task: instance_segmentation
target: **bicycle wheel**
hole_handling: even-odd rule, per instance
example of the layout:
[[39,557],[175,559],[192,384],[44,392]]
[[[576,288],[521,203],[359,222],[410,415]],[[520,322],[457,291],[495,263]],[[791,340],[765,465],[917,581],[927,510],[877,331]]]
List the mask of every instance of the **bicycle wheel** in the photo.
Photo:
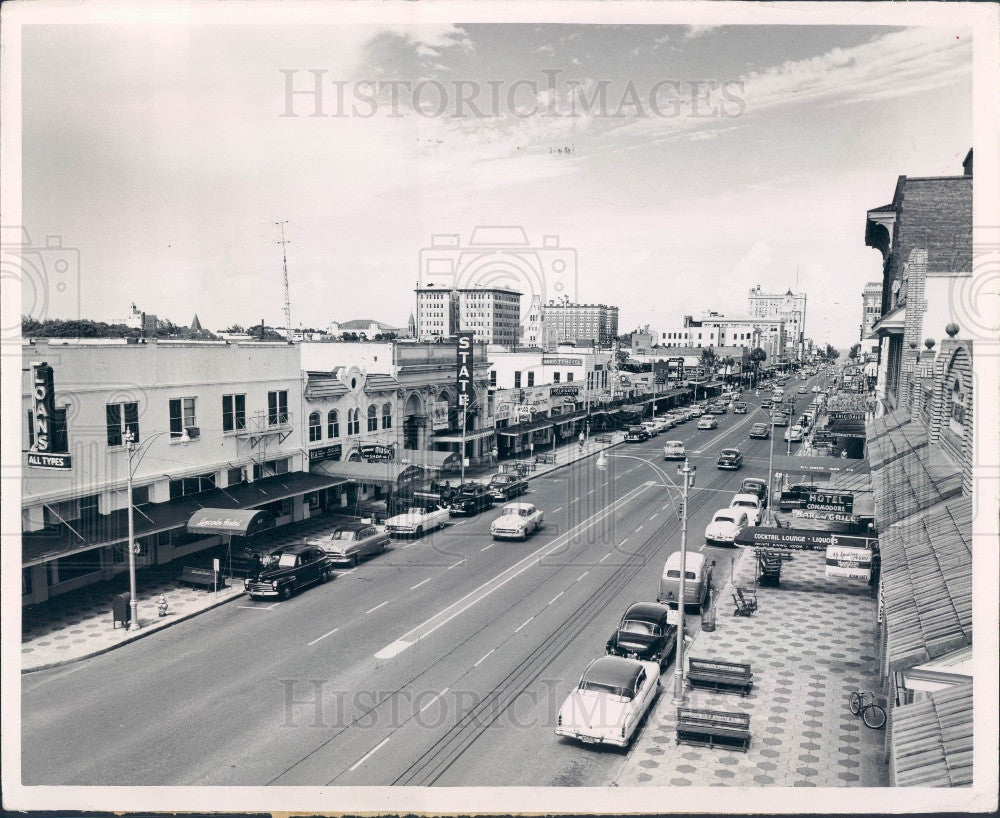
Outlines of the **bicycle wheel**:
[[862,716],[864,722],[869,728],[876,729],[882,728],[886,722],[886,710],[877,704],[872,704],[864,709]]
[[852,692],[849,699],[850,709],[854,715],[859,715],[861,711],[862,700],[860,692]]

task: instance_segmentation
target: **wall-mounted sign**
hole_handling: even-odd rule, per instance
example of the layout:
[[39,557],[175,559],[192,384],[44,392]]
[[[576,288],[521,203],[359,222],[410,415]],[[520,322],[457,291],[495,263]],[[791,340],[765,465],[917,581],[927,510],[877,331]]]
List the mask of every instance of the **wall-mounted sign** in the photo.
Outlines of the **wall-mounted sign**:
[[310,449],[308,453],[310,463],[315,463],[327,460],[340,460],[342,456],[342,445],[338,444],[328,446]]
[[860,523],[860,517],[856,514],[837,511],[814,510],[808,509],[792,509],[791,515],[798,518],[851,523]]
[[358,450],[361,457],[370,462],[385,462],[394,460],[395,454],[395,448],[393,445],[373,444],[359,446]]
[[66,443],[64,431],[60,435],[57,428],[60,424],[55,404],[53,368],[45,362],[32,366],[33,433],[34,442],[28,454],[28,465],[32,467],[52,469],[67,470],[71,468],[71,457],[66,450]]
[[457,403],[459,408],[470,406],[474,398],[473,385],[473,370],[474,332],[459,332],[457,336],[457,357],[456,361],[458,394]]
[[579,393],[579,387],[575,386],[553,386],[550,390],[550,396],[577,396]]
[[[871,578],[873,552],[870,548],[832,545],[826,549],[826,577],[845,577],[862,579],[867,581]],[[835,537],[835,542],[840,539]]]
[[840,512],[849,513],[853,511],[853,493],[818,492],[813,491],[804,493],[804,502],[802,507],[807,510]]
[[434,401],[431,405],[431,411],[432,429],[435,431],[443,430],[449,428],[449,405],[447,401]]
[[544,356],[542,360],[543,365],[568,366],[583,366],[583,358]]

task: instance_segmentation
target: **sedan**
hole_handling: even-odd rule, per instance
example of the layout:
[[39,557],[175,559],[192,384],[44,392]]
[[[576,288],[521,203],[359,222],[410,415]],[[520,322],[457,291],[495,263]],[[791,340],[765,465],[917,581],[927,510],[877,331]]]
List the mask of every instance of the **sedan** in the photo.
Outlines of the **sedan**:
[[802,394],[803,395],[807,394],[807,390],[805,386],[803,385],[804,386],[799,386],[797,390],[798,394]]
[[764,513],[763,505],[759,497],[753,493],[737,493],[733,498],[730,504],[730,508],[745,512],[753,525],[759,525]]
[[799,425],[794,425],[786,430],[784,436],[784,440],[791,442],[801,442],[803,438],[803,428]]
[[713,415],[707,414],[701,417],[697,425],[698,430],[710,430],[718,428],[718,421]]
[[421,537],[425,532],[432,531],[445,525],[450,519],[449,509],[412,506],[404,513],[388,518],[385,523],[387,532],[395,536],[410,536]]
[[722,450],[717,461],[717,468],[723,470],[737,470],[741,468],[743,464],[743,455],[739,449],[731,448],[727,448]]
[[630,605],[614,633],[605,645],[607,654],[657,663],[661,668],[666,664],[675,651],[677,642],[677,628],[667,620],[672,611],[667,605],[659,603],[641,602]]
[[665,442],[664,449],[664,460],[684,460],[686,457],[686,451],[683,442],[675,440]]
[[734,544],[736,538],[741,531],[749,525],[748,515],[744,511],[728,508],[717,511],[705,530],[705,539],[708,544],[719,543]]
[[752,494],[758,497],[763,507],[766,507],[768,502],[768,495],[767,480],[764,478],[757,478],[749,477],[743,479],[740,489],[740,493],[748,494]]
[[788,415],[782,412],[778,412],[780,413],[775,413],[772,417],[772,422],[773,426],[778,427],[784,427],[788,426]]
[[660,668],[657,663],[612,656],[605,656],[591,661],[577,685],[561,706],[557,720],[556,734],[591,744],[607,743],[623,748],[628,746],[639,724],[660,693]]
[[529,503],[511,503],[503,507],[501,515],[491,523],[491,532],[493,539],[519,539],[523,540],[540,529],[543,525],[543,512],[534,505]]
[[750,427],[749,436],[752,439],[768,439],[770,436],[770,430],[766,423],[755,423]]
[[326,535],[308,539],[307,544],[321,549],[333,563],[346,563],[352,567],[357,565],[360,559],[383,553],[390,540],[389,534],[368,523],[350,523],[340,526]]

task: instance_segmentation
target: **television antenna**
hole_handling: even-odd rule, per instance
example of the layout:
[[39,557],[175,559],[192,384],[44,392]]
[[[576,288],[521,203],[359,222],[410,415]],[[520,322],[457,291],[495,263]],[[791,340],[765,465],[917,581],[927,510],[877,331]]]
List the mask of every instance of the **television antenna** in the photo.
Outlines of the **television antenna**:
[[290,304],[290,296],[287,263],[287,257],[286,246],[288,242],[285,236],[285,226],[288,220],[285,220],[274,223],[279,226],[281,238],[277,243],[281,244],[282,248],[283,274],[284,306],[284,312],[287,336],[287,341],[292,342],[292,330]]

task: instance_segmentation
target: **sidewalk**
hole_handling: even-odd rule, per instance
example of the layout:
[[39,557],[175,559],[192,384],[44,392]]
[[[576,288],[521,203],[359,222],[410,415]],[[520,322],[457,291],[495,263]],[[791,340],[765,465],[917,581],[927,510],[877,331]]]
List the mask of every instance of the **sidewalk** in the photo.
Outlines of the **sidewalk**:
[[[555,459],[553,463],[537,462],[533,471],[528,472],[525,478],[530,479],[538,477],[619,444],[624,441],[624,432],[616,431],[609,434],[612,442],[597,442],[594,434],[589,438],[582,449],[576,440],[557,448],[555,452]],[[467,468],[465,472],[466,480],[484,480],[500,471],[499,465],[479,466]],[[501,465],[508,464],[512,466],[516,462],[534,463],[535,457],[546,458],[553,456],[552,446],[536,446],[532,457],[526,454],[522,457],[501,461]]]
[[[140,630],[130,631],[124,627],[113,627],[111,610],[113,596],[128,589],[126,574],[61,596],[40,605],[22,609],[21,672],[29,672],[73,662],[108,651],[230,601],[243,595],[243,580],[235,576],[230,586],[215,592],[179,585],[175,578],[179,574],[180,564],[172,563],[142,570],[137,577],[137,590]],[[582,450],[576,442],[557,450],[555,464],[538,464],[527,476],[528,480],[541,476],[621,442],[624,435],[615,432],[610,443],[598,443],[592,438]],[[324,514],[265,533],[256,540],[259,546],[271,539],[275,546],[303,539],[332,524],[334,515]],[[487,477],[498,470],[494,467],[467,470],[467,479]],[[158,617],[157,600],[161,594],[167,598],[168,612],[166,617]],[[187,564],[202,563],[208,558],[206,551],[187,558]]]
[[[752,692],[746,696],[688,689],[686,706],[750,714],[751,745],[748,752],[675,744],[676,707],[671,702],[671,679],[664,678],[664,690],[627,757],[616,781],[617,785],[829,787],[888,787],[888,768],[881,758],[886,731],[869,729],[848,708],[848,695],[855,690],[875,690],[878,685],[874,649],[876,602],[863,581],[826,579],[823,552],[804,552],[783,565],[780,588],[757,588],[758,611],[750,617],[732,617],[732,586],[728,586],[718,595],[716,631],[701,632],[693,616],[695,640],[689,647],[689,657],[751,662],[754,680]],[[753,587],[755,559],[751,550],[744,551],[735,568],[736,585]]]

